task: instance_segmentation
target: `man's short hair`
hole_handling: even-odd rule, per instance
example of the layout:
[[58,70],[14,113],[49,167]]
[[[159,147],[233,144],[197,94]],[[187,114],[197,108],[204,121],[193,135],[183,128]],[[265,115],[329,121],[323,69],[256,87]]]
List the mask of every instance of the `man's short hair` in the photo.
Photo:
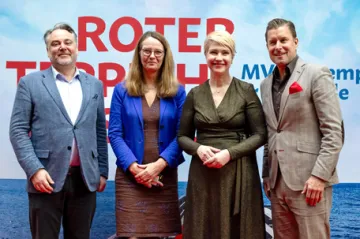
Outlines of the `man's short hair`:
[[271,29],[276,29],[285,25],[287,25],[288,26],[291,33],[294,38],[298,37],[297,36],[295,26],[293,22],[292,21],[280,18],[275,18],[268,22],[268,23],[265,34],[265,39],[267,43],[267,35],[268,31],[273,30]]
[[73,34],[76,42],[77,42],[77,35],[73,28],[68,24],[66,23],[58,23],[54,25],[54,27],[46,31],[43,37],[45,44],[47,45],[48,36],[54,31],[59,29],[68,31],[69,33]]

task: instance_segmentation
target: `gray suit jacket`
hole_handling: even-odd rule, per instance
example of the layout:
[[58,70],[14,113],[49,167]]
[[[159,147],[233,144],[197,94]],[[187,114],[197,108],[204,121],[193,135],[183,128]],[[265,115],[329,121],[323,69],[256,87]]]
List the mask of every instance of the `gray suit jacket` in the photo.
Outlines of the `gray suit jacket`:
[[106,123],[104,109],[104,102],[102,82],[88,74],[81,72],[79,77],[83,94],[83,99],[80,111],[77,119],[74,125],[72,123],[64,106],[55,81],[51,68],[45,70],[32,73],[21,78],[18,86],[10,123],[10,139],[17,158],[21,166],[25,172],[28,180],[27,191],[33,193],[38,192],[29,180],[40,168],[45,168],[55,182],[54,188],[54,192],[58,192],[62,189],[69,167],[72,142],[75,136],[78,146],[82,173],[85,182],[90,191],[95,191],[99,185],[100,175],[108,178],[108,154],[106,136]]
[[[278,172],[279,166],[285,182],[289,188],[295,191],[302,190],[307,179],[312,175],[319,177],[327,182],[327,186],[338,183],[338,178],[336,170],[339,154],[343,144],[342,139],[343,135],[342,124],[342,119],[339,101],[331,73],[327,67],[310,64],[306,64],[300,57],[282,95],[279,116],[279,120],[277,120],[274,110],[272,96],[272,90],[273,74],[270,74],[261,84],[261,96],[267,124],[268,132],[268,142],[264,150],[263,171],[263,178],[269,177],[271,188],[274,188]],[[294,82],[298,83],[303,90],[290,94],[289,89]]]

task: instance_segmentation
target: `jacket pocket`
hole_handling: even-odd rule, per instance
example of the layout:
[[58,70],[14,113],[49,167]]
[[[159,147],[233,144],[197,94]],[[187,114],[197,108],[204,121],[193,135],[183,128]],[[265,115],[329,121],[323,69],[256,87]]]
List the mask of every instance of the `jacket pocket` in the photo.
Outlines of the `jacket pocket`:
[[307,153],[314,154],[318,155],[320,150],[320,145],[316,143],[306,142],[297,142],[297,147],[298,151],[299,151]]
[[98,153],[97,149],[92,149],[92,157],[94,158],[98,158]]
[[294,99],[300,98],[302,94],[302,90],[301,92],[297,92],[290,94],[289,93],[289,98]]
[[45,159],[49,158],[49,156],[50,150],[35,150],[36,157],[37,156],[40,160],[40,158]]

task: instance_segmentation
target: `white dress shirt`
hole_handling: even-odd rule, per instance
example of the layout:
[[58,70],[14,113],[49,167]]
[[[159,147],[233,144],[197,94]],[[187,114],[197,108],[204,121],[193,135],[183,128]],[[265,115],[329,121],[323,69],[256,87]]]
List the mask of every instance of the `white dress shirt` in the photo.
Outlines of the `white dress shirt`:
[[[83,98],[81,84],[79,80],[79,71],[77,68],[73,78],[69,81],[67,81],[66,78],[53,67],[52,69],[55,81],[63,103],[67,112],[67,113],[71,120],[73,125],[75,124],[77,118],[80,111]],[[70,159],[70,166],[80,166],[80,160],[77,143],[75,137],[74,137]]]

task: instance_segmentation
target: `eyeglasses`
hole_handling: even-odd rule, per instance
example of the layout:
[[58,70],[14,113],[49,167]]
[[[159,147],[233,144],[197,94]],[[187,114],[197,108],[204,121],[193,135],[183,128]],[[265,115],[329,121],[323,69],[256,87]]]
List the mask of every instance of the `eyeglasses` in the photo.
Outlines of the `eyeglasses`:
[[155,57],[160,57],[164,55],[164,52],[160,50],[143,49],[142,49],[141,51],[142,51],[145,56],[150,56],[152,53],[153,52]]

